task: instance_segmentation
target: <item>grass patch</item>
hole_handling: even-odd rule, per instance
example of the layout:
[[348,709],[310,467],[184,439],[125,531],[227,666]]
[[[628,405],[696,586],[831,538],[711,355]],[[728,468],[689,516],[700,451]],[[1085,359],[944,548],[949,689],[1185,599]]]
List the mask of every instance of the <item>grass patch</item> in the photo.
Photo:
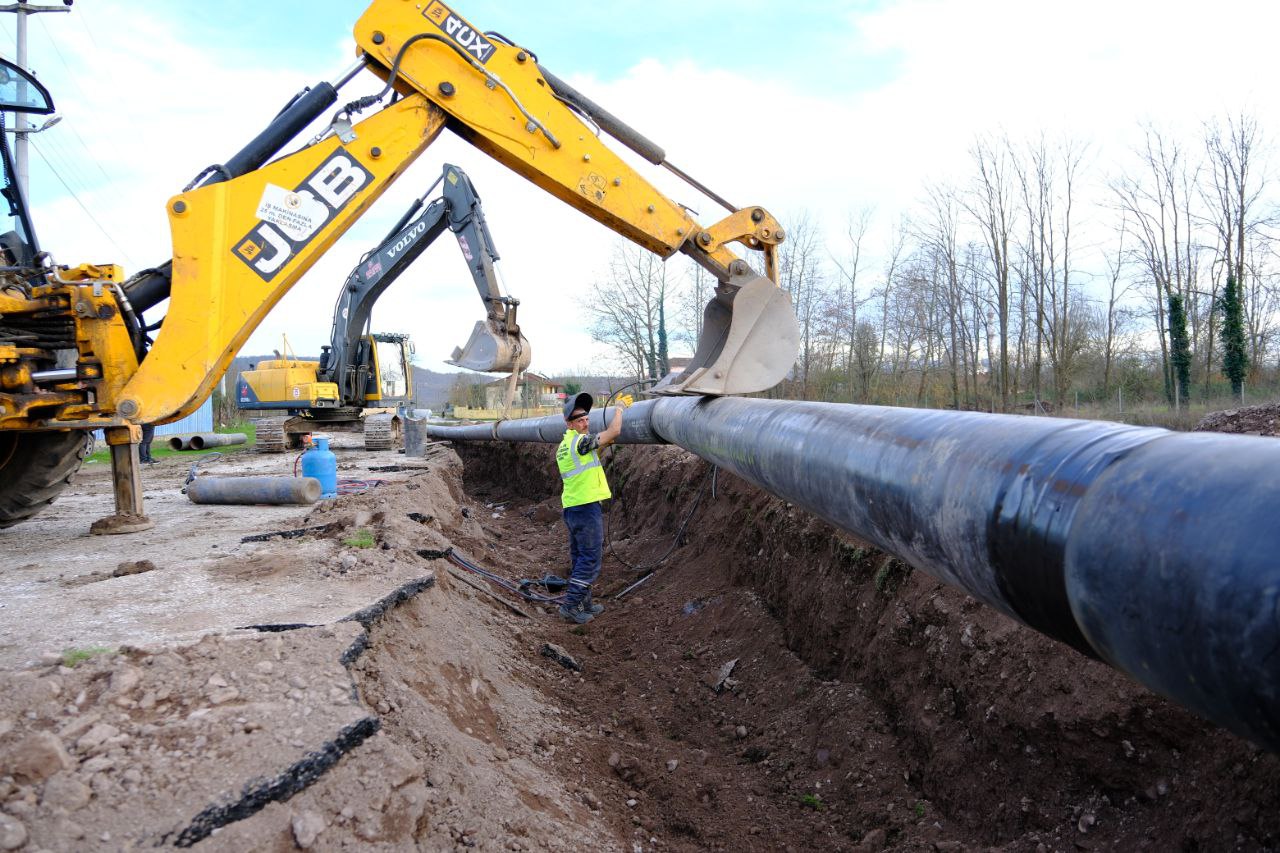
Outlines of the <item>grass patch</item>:
[[[187,457],[197,457],[215,452],[228,453],[240,452],[253,449],[256,436],[256,426],[248,421],[215,428],[215,433],[244,433],[248,437],[245,444],[213,448],[200,451],[175,451],[168,446],[169,436],[156,435],[153,441],[151,453],[152,458],[159,460],[176,456]],[[97,450],[85,459],[85,464],[110,463],[110,448],[100,441]]]
[[69,648],[64,650],[62,654],[62,665],[72,668],[80,663],[98,655],[114,653],[114,649],[108,647],[98,646],[80,648]]
[[343,544],[351,547],[360,548],[369,548],[374,546],[375,542],[373,534],[369,529],[361,529],[352,536],[343,540]]
[[874,581],[876,590],[884,595],[891,596],[901,587],[911,572],[911,568],[899,560],[892,558],[885,560],[875,574]]
[[870,549],[857,546],[837,540],[834,542],[837,559],[844,565],[850,567],[857,567],[865,558],[873,553]]
[[800,806],[817,811],[822,811],[826,809],[826,805],[817,794],[804,794],[799,799]]

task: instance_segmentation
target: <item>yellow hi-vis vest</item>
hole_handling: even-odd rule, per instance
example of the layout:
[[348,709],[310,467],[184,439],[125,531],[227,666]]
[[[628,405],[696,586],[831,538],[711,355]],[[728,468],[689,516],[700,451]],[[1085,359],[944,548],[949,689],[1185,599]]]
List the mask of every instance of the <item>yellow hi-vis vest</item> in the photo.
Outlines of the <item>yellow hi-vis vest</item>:
[[583,456],[576,451],[577,443],[584,435],[568,428],[556,452],[557,463],[563,483],[562,506],[566,508],[609,499],[611,494],[597,451],[593,449]]

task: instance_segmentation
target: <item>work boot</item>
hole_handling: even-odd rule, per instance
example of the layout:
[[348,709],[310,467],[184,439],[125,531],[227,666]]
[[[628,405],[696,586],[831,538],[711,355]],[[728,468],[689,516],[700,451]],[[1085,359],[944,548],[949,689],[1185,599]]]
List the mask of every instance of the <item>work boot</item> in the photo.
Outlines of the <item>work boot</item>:
[[594,618],[593,614],[582,609],[580,605],[571,605],[567,603],[561,605],[558,611],[559,615],[567,620],[580,624],[585,624],[589,622]]
[[584,612],[589,613],[592,617],[600,615],[605,609],[603,605],[593,602],[592,597],[589,595],[580,603],[579,608]]

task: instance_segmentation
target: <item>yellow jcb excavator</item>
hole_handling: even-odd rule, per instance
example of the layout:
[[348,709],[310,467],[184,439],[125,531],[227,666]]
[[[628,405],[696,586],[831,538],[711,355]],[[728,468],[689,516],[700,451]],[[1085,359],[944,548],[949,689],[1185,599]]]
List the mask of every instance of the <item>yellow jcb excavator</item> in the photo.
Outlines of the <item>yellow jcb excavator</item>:
[[[762,207],[735,207],[673,166],[658,147],[546,69],[531,49],[477,28],[444,3],[375,0],[354,25],[358,60],[333,81],[301,91],[251,142],[225,162],[209,166],[167,204],[173,258],[126,279],[116,264],[64,265],[39,246],[14,175],[10,153],[3,144],[4,189],[16,227],[0,237],[5,257],[0,263],[0,527],[29,518],[56,497],[81,462],[87,430],[103,429],[112,454],[116,514],[93,523],[94,533],[123,533],[146,529],[137,450],[141,425],[180,419],[200,406],[249,335],[289,288],[446,128],[566,203],[664,258],[683,252],[712,273],[718,281],[693,361],[659,392],[720,395],[762,390],[777,383],[793,365],[800,335],[788,296],[776,286],[775,248],[784,238],[782,226]],[[704,228],[684,208],[658,191],[604,142],[601,132],[677,175],[730,211],[725,218]],[[47,113],[54,107],[48,93],[30,74],[7,62],[0,83],[0,111]],[[339,103],[338,91],[366,68],[385,81],[380,90],[339,105],[323,132],[291,153],[279,154],[304,129]],[[727,248],[735,241],[763,253],[763,277]],[[143,314],[168,301],[162,322],[148,323]]]

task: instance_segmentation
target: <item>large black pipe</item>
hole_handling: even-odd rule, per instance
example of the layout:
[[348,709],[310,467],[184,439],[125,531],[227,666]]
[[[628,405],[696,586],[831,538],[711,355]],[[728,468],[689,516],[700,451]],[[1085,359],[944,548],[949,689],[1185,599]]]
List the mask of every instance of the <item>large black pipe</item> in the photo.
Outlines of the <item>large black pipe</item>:
[[[809,511],[1085,654],[1104,660],[1147,686],[1272,751],[1280,751],[1280,529],[1275,506],[1280,473],[1280,440],[1204,433],[1186,434],[1100,422],[737,398],[665,398],[630,408],[624,421],[633,443],[672,442]],[[555,417],[476,428],[468,435],[432,425],[432,437],[559,441],[565,425]]]
[[[546,417],[510,420],[459,426],[436,424],[425,425],[426,433],[430,438],[472,441],[496,440],[524,442],[560,443],[567,429],[566,423],[559,414]],[[651,400],[637,403],[625,410],[622,433],[617,441],[622,444],[664,444],[669,443],[654,432],[651,423],[652,408],[660,401]],[[613,406],[590,412],[589,431],[602,432],[612,414]]]

